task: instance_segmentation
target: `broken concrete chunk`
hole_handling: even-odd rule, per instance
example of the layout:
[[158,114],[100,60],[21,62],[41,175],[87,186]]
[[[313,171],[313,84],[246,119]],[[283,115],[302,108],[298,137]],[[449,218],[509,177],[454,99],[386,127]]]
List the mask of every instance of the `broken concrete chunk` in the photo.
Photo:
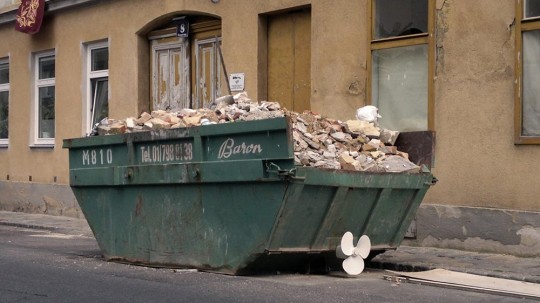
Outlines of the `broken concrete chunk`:
[[307,154],[310,160],[310,161],[314,162],[323,161],[323,158],[319,153],[311,151],[308,151]]
[[137,123],[138,125],[142,125],[151,119],[152,117],[149,113],[145,112],[143,112],[140,116],[138,120],[137,118]]
[[364,144],[362,147],[362,151],[366,151],[368,152],[377,150],[378,147],[374,146],[370,144]]
[[294,128],[301,132],[302,133],[308,133],[307,128],[305,124],[299,121],[300,122],[298,122],[294,124]]
[[182,119],[175,114],[169,114],[167,117],[166,121],[173,125],[177,124],[183,121],[182,120]]
[[183,117],[183,119],[184,123],[188,126],[194,126],[199,125],[202,118],[202,116],[200,115],[196,115],[194,116],[189,116]]
[[395,145],[395,143],[400,133],[399,131],[394,131],[385,129],[381,129],[380,134],[380,139],[384,144],[391,145]]
[[99,135],[113,135],[125,133],[126,129],[127,129],[124,123],[120,122],[110,121],[108,121],[108,125],[98,125],[97,130]]
[[378,137],[380,136],[380,132],[379,128],[376,127],[375,124],[370,122],[357,120],[349,120],[345,122],[345,126],[348,132],[355,134],[363,134],[370,137]]
[[342,169],[349,170],[357,170],[357,166],[360,167],[360,165],[358,161],[356,161],[353,157],[344,154],[339,157],[339,162],[341,166]]
[[334,159],[336,158],[336,154],[335,152],[325,151],[323,153],[323,157],[325,157],[327,159]]
[[152,111],[151,114],[152,118],[156,118],[161,119],[168,114],[168,112],[164,110],[155,110],[157,111]]
[[185,123],[184,124],[183,120],[179,119],[181,120],[178,123],[171,125],[171,128],[174,129],[179,128],[183,128],[187,127]]
[[397,154],[397,147],[395,146],[381,146],[379,149],[380,151],[385,153],[386,154],[393,154],[393,155]]
[[136,119],[132,117],[126,119],[126,124],[127,128],[131,129],[135,128],[135,127],[137,123],[137,119]]
[[420,171],[420,167],[414,164],[402,157],[393,155],[387,157],[383,160],[379,162],[379,165],[384,168],[386,172],[394,172],[398,173],[402,172],[417,173]]
[[351,140],[352,139],[351,135],[344,133],[340,131],[339,132],[335,132],[330,134],[331,137],[338,141],[342,142],[346,142]]
[[380,151],[372,151],[371,153],[370,151],[371,158],[376,159],[377,159],[381,158],[385,156],[385,153]]
[[401,157],[409,161],[409,154],[405,152],[397,151],[396,155]]
[[196,115],[198,113],[197,110],[184,108],[184,109],[179,110],[178,114],[181,116],[187,116]]
[[97,132],[99,136],[101,136],[108,135],[110,131],[110,127],[106,125],[99,125],[97,128]]
[[144,125],[152,130],[167,129],[171,128],[171,124],[158,118],[152,118],[144,124]]

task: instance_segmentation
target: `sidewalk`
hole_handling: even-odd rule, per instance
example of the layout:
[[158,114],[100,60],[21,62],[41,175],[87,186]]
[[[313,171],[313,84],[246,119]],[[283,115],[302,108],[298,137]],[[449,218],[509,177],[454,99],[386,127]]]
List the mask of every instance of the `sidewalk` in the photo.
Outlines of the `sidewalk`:
[[426,247],[419,247],[401,246],[395,251],[388,251],[374,258],[369,266],[398,271],[421,271],[439,268],[448,270],[478,275],[536,283],[540,283],[540,258],[522,258],[509,255],[492,254],[462,251],[449,249],[442,249]]
[[93,233],[87,223],[86,220],[60,216],[55,216],[39,214],[31,214],[19,212],[14,212],[0,211],[0,225],[14,226],[26,228],[48,230],[54,232],[75,235],[80,235],[93,237]]
[[[374,258],[368,266],[399,271],[421,271],[439,268],[454,271],[486,276],[536,283],[540,283],[540,258],[521,258],[507,255],[489,254],[461,251],[456,250],[419,247],[401,246],[395,251],[388,251]],[[0,211],[0,225],[6,225],[37,229],[42,229],[60,233],[80,235],[93,236],[91,231],[85,220],[65,217]]]

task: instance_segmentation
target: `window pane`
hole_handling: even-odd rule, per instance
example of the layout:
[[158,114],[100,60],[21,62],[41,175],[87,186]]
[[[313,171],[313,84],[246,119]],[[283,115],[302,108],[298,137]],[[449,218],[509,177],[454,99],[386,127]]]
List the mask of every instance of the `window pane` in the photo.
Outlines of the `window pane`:
[[104,78],[106,79],[101,79],[93,80],[92,84],[93,90],[93,100],[92,111],[93,109],[92,115],[93,119],[92,120],[92,126],[93,126],[104,118],[108,117],[108,79]]
[[427,130],[428,124],[428,117],[427,113],[428,105],[428,58],[427,45],[411,46],[373,51],[372,97],[373,105],[377,106],[382,117],[379,121],[381,126],[388,129],[403,131]]
[[47,87],[39,87],[39,127],[38,134],[39,138],[54,138],[55,134],[55,86],[51,86]]
[[522,117],[523,115],[522,135],[527,136],[540,136],[540,85],[538,85],[540,78],[540,30],[523,32],[523,76]]
[[92,62],[91,71],[106,70],[108,69],[108,59],[109,55],[108,52],[108,48],[103,48],[99,49],[95,49],[91,51],[91,58]]
[[7,64],[0,64],[0,84],[5,84],[9,83],[9,65]]
[[43,57],[39,59],[39,79],[44,79],[55,78],[55,60],[54,56],[51,56],[47,57]]
[[9,92],[7,91],[2,91],[4,92],[0,92],[0,139],[7,139],[8,137],[8,128],[9,124],[8,124],[9,102]]
[[374,39],[379,39],[391,37],[423,33],[427,33],[428,23],[428,0],[374,0],[373,16],[374,22],[373,28]]
[[525,18],[538,17],[540,16],[540,0],[526,0],[525,3],[524,11]]

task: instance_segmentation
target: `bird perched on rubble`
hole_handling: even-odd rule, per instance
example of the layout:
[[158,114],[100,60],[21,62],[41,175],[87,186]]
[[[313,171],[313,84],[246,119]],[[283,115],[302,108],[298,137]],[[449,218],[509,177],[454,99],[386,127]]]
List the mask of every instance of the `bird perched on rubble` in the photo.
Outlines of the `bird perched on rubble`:
[[378,118],[382,118],[383,117],[378,114],[378,108],[374,106],[370,105],[369,105],[358,108],[356,112],[356,117],[358,120],[376,123]]

